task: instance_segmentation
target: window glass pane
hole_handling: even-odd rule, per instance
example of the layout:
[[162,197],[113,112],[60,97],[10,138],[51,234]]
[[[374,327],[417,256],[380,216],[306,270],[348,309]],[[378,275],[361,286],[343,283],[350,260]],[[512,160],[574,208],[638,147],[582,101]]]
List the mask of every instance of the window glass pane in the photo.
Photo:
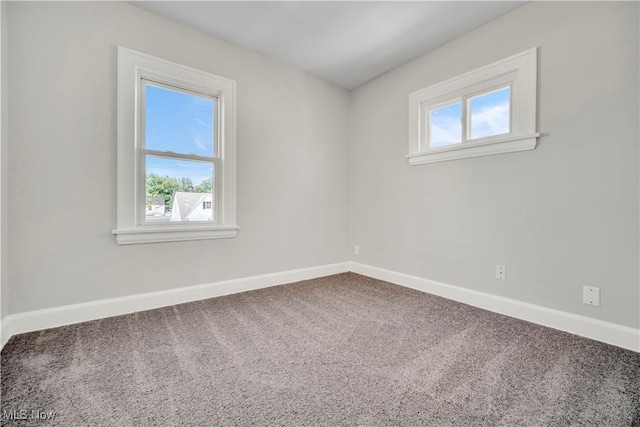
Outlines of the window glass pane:
[[448,106],[429,111],[429,146],[433,148],[445,146],[453,144],[460,143],[462,138],[462,126],[461,122],[462,112],[462,103],[459,102]]
[[150,156],[146,156],[146,195],[145,216],[146,222],[193,221],[214,221],[213,214],[212,180],[214,163],[177,159],[173,159]]
[[215,104],[213,99],[173,90],[147,83],[145,87],[145,145],[147,149],[205,156],[213,156],[214,150],[214,122]]
[[510,88],[509,87],[475,97],[469,99],[470,119],[470,139],[474,139],[491,136],[505,134],[510,132]]

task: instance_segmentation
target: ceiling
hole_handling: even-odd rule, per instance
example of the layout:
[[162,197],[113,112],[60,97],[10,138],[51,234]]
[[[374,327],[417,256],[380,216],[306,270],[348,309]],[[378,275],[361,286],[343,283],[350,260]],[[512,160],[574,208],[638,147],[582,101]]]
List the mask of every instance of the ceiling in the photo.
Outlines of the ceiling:
[[348,89],[352,89],[380,75],[508,12],[524,4],[524,0],[513,1],[262,1],[133,1],[135,5],[180,22],[217,37],[261,53],[282,62],[301,69]]

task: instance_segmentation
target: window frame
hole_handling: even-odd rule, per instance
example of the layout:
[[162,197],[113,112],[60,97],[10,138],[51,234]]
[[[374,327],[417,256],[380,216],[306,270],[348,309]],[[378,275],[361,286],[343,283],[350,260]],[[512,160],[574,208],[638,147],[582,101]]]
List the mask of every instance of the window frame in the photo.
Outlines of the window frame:
[[[219,224],[221,200],[219,184],[220,180],[220,169],[221,162],[217,145],[220,140],[220,115],[218,95],[211,93],[204,93],[193,87],[180,87],[142,77],[139,89],[140,108],[138,110],[140,126],[138,128],[140,143],[138,149],[139,172],[137,185],[140,190],[145,189],[145,191],[138,191],[139,204],[146,203],[146,160],[149,156],[159,158],[210,163],[213,171],[211,175],[212,185],[211,193],[214,204],[213,221],[198,221],[199,224]],[[212,100],[214,104],[214,129],[212,143],[212,156],[206,156],[165,151],[159,151],[146,147],[146,88],[148,84],[164,89],[201,97]],[[172,222],[146,222],[146,213],[140,208],[138,222],[141,227],[157,226],[166,227]]]
[[[235,103],[236,83],[231,80],[126,48],[118,46],[117,90],[117,228],[113,231],[119,244],[131,244],[210,239],[236,237],[239,228],[236,223],[236,132]],[[177,153],[170,154],[147,149],[144,145],[144,90],[146,81],[187,93],[192,92],[197,95],[217,98],[216,113],[217,124],[214,134],[212,186],[213,201],[215,206],[214,221],[154,223],[145,221],[146,187],[146,159],[148,155],[167,158],[179,158],[198,161],[200,156]]]
[[[536,132],[537,120],[537,47],[528,50],[429,87],[409,94],[409,152],[407,159],[410,165],[414,165],[535,149],[540,134]],[[470,139],[470,99],[496,91],[506,87],[510,87],[510,132],[502,134]],[[462,142],[434,148],[429,147],[430,111],[457,102],[462,102],[461,133]]]

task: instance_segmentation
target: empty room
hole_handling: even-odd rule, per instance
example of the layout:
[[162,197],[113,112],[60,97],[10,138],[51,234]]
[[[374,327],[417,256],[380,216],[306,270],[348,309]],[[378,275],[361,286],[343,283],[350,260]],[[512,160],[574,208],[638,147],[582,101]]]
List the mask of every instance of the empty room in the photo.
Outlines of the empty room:
[[2,1],[0,35],[0,246],[1,426],[36,426],[640,426],[640,2],[468,1],[237,1],[58,2]]

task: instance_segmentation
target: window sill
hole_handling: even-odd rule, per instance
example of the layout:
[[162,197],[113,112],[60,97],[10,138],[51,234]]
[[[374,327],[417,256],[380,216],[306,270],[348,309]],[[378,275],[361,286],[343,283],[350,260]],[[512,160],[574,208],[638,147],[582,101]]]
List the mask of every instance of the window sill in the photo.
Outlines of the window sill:
[[239,227],[235,226],[198,226],[141,228],[128,230],[113,230],[113,234],[115,234],[117,242],[122,245],[167,242],[200,240],[226,238],[236,238]]
[[407,158],[410,165],[419,165],[468,158],[523,151],[536,149],[537,139],[541,134],[535,132],[534,134],[504,137],[499,139],[493,138],[489,141],[478,142],[432,149],[428,151],[408,155]]

